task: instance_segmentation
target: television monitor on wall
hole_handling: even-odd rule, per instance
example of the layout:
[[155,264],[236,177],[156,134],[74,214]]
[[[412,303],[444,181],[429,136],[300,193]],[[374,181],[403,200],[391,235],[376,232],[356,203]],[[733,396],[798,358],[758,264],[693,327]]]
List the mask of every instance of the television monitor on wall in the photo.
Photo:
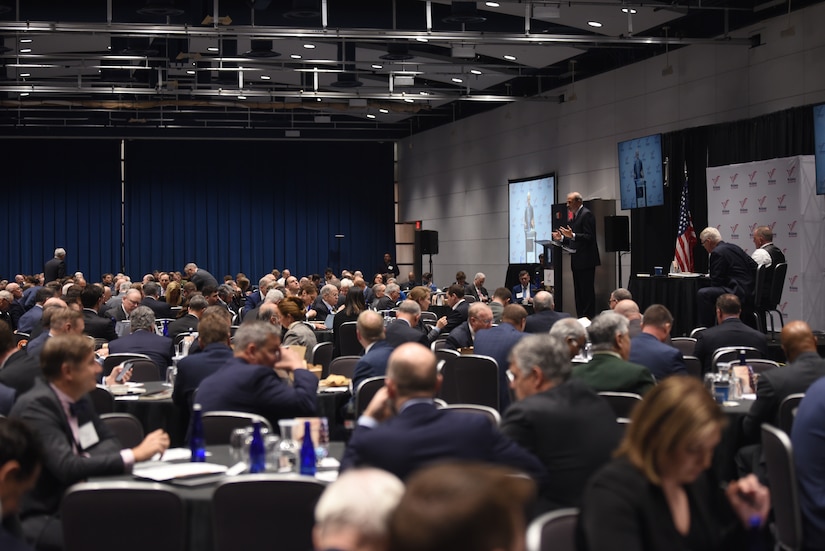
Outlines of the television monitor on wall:
[[618,147],[621,205],[621,209],[629,209],[663,205],[664,201],[663,185],[662,140],[661,134],[657,134],[620,142]]
[[825,104],[814,106],[814,123],[815,145],[815,161],[816,183],[816,191],[817,195],[825,195]]
[[[552,173],[535,177],[509,181],[509,263],[538,263],[538,257],[543,251],[543,246],[536,242],[551,239],[552,225],[552,206],[556,201],[556,188],[555,175]],[[544,262],[549,263],[552,258],[546,258]]]

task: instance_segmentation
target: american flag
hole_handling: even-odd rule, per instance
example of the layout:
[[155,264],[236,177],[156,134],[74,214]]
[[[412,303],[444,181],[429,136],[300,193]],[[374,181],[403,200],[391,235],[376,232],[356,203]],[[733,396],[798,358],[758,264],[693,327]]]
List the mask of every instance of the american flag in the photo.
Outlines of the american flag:
[[688,181],[686,176],[683,186],[680,203],[679,225],[675,249],[675,258],[680,271],[685,272],[693,272],[694,268],[694,261],[693,250],[697,242],[697,239],[692,220],[689,208],[688,189]]

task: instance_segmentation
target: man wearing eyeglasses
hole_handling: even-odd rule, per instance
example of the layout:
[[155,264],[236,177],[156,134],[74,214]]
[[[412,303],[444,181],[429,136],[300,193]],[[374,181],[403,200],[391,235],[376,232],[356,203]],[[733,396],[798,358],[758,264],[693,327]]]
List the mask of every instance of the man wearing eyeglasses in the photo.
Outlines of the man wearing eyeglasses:
[[143,297],[141,291],[137,289],[130,289],[124,297],[119,308],[114,309],[111,313],[111,315],[117,323],[118,322],[128,321],[130,315],[135,308],[139,306]]

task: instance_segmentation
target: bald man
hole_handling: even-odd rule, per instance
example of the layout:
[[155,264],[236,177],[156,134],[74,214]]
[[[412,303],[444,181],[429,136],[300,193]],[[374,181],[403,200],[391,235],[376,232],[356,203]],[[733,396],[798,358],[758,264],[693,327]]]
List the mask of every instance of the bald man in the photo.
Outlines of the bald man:
[[632,339],[641,333],[641,327],[642,315],[636,302],[630,299],[625,299],[617,302],[614,307],[613,311],[625,317],[629,323],[629,334]]

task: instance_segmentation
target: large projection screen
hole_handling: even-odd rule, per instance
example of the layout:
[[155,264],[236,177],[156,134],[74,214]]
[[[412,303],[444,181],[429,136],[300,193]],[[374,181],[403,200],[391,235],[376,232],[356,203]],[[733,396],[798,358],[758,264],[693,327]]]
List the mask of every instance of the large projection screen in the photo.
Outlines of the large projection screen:
[[[554,173],[530,178],[509,181],[509,264],[537,263],[539,254],[543,253],[543,247],[536,242],[551,239],[552,225],[552,206],[556,201],[556,185]],[[545,262],[550,264],[551,258],[546,258]]]

